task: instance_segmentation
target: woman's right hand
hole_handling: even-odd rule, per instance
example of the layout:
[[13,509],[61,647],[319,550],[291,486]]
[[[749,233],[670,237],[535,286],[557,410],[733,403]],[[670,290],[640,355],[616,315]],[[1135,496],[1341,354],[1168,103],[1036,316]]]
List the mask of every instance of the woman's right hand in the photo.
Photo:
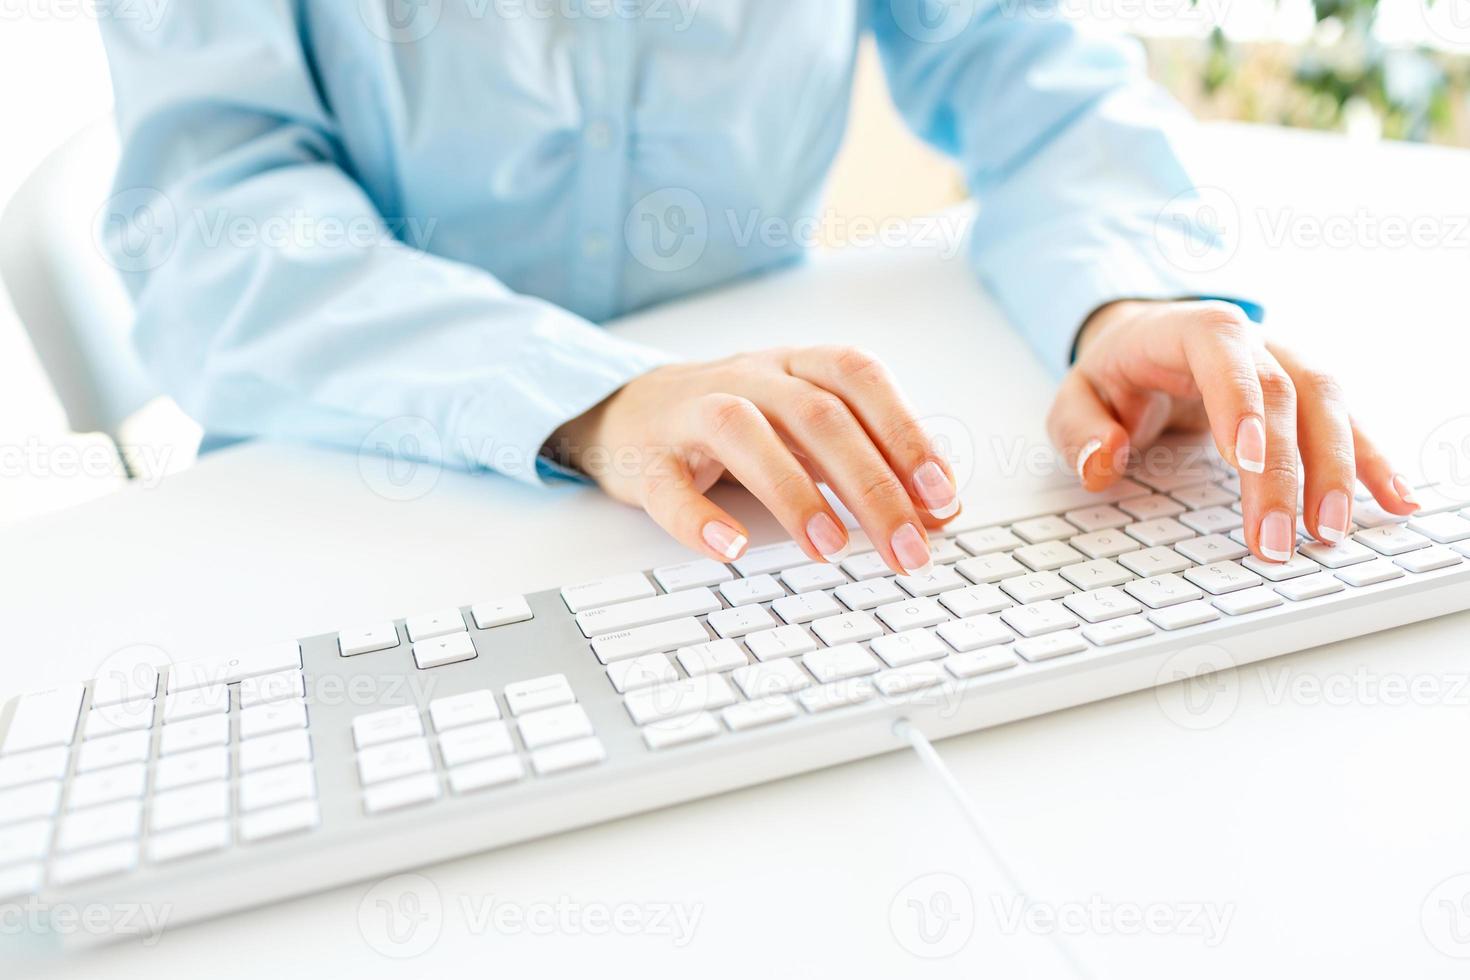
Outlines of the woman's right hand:
[[824,481],[856,518],[889,567],[900,574],[926,571],[931,561],[927,533],[957,515],[960,505],[953,474],[883,364],[865,350],[831,346],[767,350],[709,362],[668,365],[641,375],[589,411],[559,428],[549,443],[559,459],[587,474],[614,498],[640,507],[679,541],[718,560],[731,562],[746,550],[748,533],[738,520],[704,496],[726,472],[756,496],[814,561],[839,561],[849,550],[848,534],[817,486]]

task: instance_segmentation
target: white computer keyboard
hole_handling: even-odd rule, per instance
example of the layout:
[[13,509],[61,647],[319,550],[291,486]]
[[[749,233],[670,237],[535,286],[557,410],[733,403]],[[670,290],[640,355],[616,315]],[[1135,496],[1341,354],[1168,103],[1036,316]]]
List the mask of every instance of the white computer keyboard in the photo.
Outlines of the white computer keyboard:
[[[938,738],[1174,680],[1179,663],[1217,669],[1470,607],[1470,509],[1452,493],[1420,487],[1423,512],[1403,521],[1360,498],[1350,539],[1330,548],[1305,538],[1290,563],[1264,564],[1246,553],[1235,478],[1212,463],[1183,474],[1135,477],[1100,498],[1062,494],[1008,520],[936,538],[932,573],[894,577],[871,550],[832,565],[812,564],[793,543],[753,548],[731,566],[705,559],[524,596],[512,596],[191,662],[146,665],[13,700],[0,713],[0,902],[45,898],[45,908],[100,902],[169,903],[170,925],[894,749],[892,723],[901,716]],[[75,940],[75,933],[19,937],[38,943]]]

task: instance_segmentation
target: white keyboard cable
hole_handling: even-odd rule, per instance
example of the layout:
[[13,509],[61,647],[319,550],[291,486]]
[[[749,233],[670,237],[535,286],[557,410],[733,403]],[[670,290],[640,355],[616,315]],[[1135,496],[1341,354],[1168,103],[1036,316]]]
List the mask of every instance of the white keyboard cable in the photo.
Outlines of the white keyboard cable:
[[[905,718],[894,721],[893,733],[912,748],[923,764],[939,781],[961,812],[987,856],[999,871],[1005,883],[1017,897],[1024,899],[1030,894],[994,843],[975,803],[925,735]],[[1060,933],[1053,930],[1050,935],[1059,954],[1079,980],[1093,980],[1093,974],[1086,968]]]

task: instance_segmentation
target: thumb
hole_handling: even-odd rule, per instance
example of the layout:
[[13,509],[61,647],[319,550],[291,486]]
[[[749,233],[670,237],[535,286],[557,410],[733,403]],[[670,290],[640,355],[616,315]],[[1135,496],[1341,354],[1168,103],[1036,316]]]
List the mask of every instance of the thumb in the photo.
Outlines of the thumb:
[[1087,490],[1099,491],[1115,483],[1122,475],[1127,465],[1130,449],[1129,435],[1081,372],[1074,369],[1064,377],[1047,420],[1048,432],[1054,445]]

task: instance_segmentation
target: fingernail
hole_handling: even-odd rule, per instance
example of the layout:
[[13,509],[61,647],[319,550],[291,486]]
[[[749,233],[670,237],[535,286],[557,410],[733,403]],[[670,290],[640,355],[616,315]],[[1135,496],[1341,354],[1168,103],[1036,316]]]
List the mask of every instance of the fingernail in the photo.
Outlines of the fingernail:
[[1346,537],[1349,519],[1349,497],[1343,490],[1332,490],[1327,493],[1320,504],[1317,523],[1320,538],[1335,545]]
[[1103,442],[1099,439],[1093,438],[1086,443],[1078,455],[1076,466],[1076,470],[1079,480],[1086,483],[1085,466],[1089,459],[1101,449]]
[[924,505],[936,519],[946,519],[958,511],[959,503],[954,485],[939,465],[933,461],[926,461],[915,471],[913,479],[916,490]]
[[1262,520],[1259,532],[1259,543],[1262,554],[1272,561],[1285,562],[1291,559],[1294,531],[1293,517],[1284,511],[1270,511]]
[[704,541],[727,561],[732,561],[742,553],[748,541],[747,537],[726,524],[712,520],[703,527],[702,534]]
[[933,564],[930,551],[918,529],[912,524],[905,524],[891,537],[891,546],[898,561],[907,574],[916,575],[927,573]]
[[1263,425],[1259,418],[1252,416],[1242,420],[1238,427],[1235,448],[1236,461],[1240,469],[1253,473],[1263,473],[1265,465],[1265,435]]
[[1418,503],[1414,495],[1411,487],[1404,476],[1396,474],[1393,478],[1393,485],[1396,492],[1406,503],[1417,505]]
[[819,511],[806,523],[806,532],[812,544],[825,560],[831,563],[840,562],[850,552],[850,543],[848,538],[828,514]]

